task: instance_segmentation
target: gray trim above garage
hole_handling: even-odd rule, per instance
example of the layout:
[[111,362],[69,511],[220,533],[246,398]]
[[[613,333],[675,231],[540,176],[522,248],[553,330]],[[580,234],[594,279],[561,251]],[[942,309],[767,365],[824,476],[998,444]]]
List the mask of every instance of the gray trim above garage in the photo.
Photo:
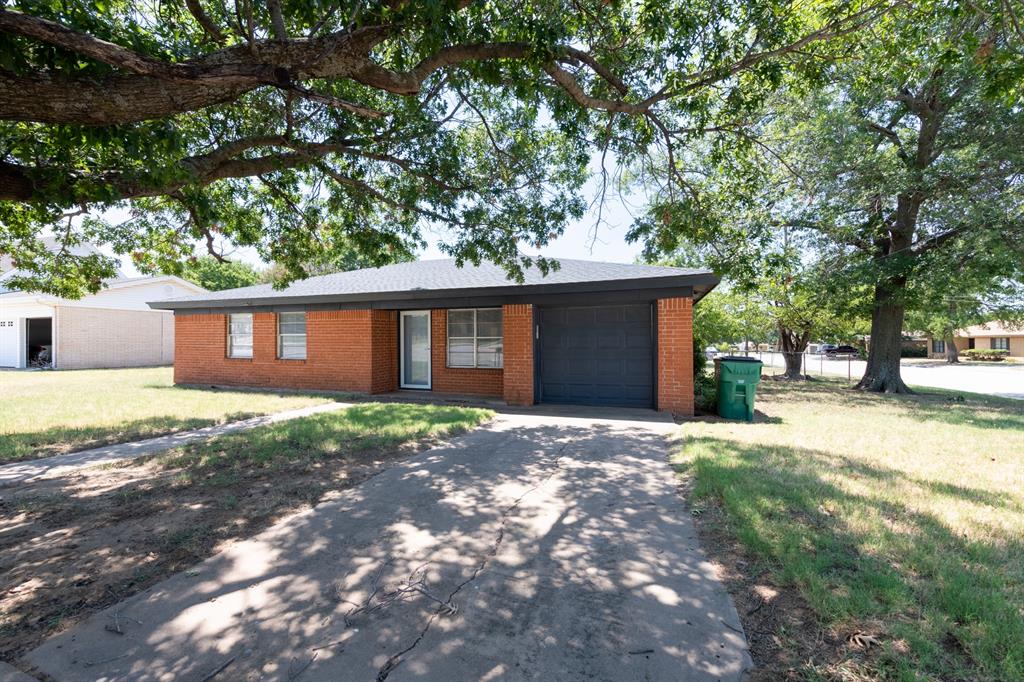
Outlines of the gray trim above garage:
[[425,261],[318,277],[300,281],[280,291],[264,285],[150,303],[151,308],[172,310],[179,313],[281,312],[295,310],[381,309],[475,307],[522,303],[541,305],[577,305],[640,302],[670,297],[692,297],[697,301],[720,281],[711,271],[654,266],[567,261],[565,270],[542,276],[532,270],[524,283],[507,282],[504,273],[496,273],[493,266],[459,267],[452,261]]
[[690,297],[699,300],[696,288],[689,286],[671,288],[581,291],[558,293],[534,293],[518,290],[513,294],[500,295],[468,294],[464,291],[445,297],[434,295],[428,298],[408,297],[366,301],[339,301],[335,302],[283,299],[275,303],[245,304],[237,303],[213,306],[172,308],[175,314],[225,314],[247,312],[272,312],[375,309],[398,310],[413,308],[456,308],[491,307],[509,304],[532,304],[541,306],[618,304],[648,302],[661,298]]

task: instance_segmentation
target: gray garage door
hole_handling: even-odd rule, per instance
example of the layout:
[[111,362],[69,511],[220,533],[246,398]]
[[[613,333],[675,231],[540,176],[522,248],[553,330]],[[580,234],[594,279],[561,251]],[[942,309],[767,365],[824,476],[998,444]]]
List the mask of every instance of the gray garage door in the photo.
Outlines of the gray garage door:
[[541,402],[579,404],[648,407],[653,406],[653,356],[654,348],[651,305],[644,304],[612,306],[540,308],[539,389]]

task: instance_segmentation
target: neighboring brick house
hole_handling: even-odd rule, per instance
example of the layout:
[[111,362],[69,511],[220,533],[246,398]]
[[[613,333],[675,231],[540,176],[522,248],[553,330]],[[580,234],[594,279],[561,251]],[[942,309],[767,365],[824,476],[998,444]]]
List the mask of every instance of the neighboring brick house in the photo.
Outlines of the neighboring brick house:
[[650,407],[686,415],[693,414],[693,305],[719,282],[710,271],[654,266],[560,260],[561,268],[546,275],[529,269],[522,284],[509,281],[501,268],[491,265],[457,267],[453,259],[415,262],[315,277],[278,290],[262,285],[150,303],[152,308],[175,311],[175,379],[176,383],[342,390],[370,393],[412,389],[503,398],[508,404],[560,403]]
[[149,309],[147,302],[205,292],[203,288],[174,276],[124,277],[109,281],[100,292],[75,300],[3,288],[14,270],[0,274],[0,368],[50,367],[61,369],[75,369],[167,365],[174,361],[174,318],[169,312]]

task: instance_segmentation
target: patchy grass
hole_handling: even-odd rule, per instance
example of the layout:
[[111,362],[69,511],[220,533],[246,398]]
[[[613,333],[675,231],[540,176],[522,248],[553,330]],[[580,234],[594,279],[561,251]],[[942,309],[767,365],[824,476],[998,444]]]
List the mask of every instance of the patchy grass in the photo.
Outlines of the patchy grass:
[[691,487],[693,510],[703,537],[724,565],[735,568],[730,579],[763,679],[847,679],[1024,680],[1024,402],[934,390],[921,396],[897,397],[856,393],[828,380],[797,384],[765,381],[758,395],[759,418],[753,424],[708,420],[685,423],[674,462]]
[[155,456],[154,461],[165,467],[180,469],[181,475],[211,479],[253,469],[276,469],[298,462],[315,462],[323,458],[360,450],[392,448],[406,441],[438,435],[453,435],[467,430],[494,414],[488,410],[423,404],[380,403],[365,403],[338,412],[326,413],[266,426],[246,432],[226,435],[210,441],[193,444]]
[[346,410],[307,417],[216,438],[152,457],[88,469],[10,488],[0,499],[0,660],[13,660],[49,636],[216,553],[225,543],[253,535],[290,514],[328,499],[374,475],[388,465],[434,443],[434,438],[451,435],[475,427],[493,414],[486,410],[445,406],[398,404],[361,404]]
[[310,394],[188,388],[173,386],[172,367],[128,369],[0,373],[0,463],[36,458],[115,443],[125,442],[326,402],[332,398]]

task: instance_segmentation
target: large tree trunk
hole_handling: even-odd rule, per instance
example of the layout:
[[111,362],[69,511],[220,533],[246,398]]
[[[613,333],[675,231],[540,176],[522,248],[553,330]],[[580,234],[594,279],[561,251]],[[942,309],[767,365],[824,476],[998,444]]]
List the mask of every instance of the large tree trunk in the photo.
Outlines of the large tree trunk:
[[867,366],[863,377],[855,388],[874,392],[897,393],[913,393],[902,381],[900,374],[902,331],[905,311],[903,305],[897,301],[897,292],[905,285],[904,281],[896,280],[883,283],[876,284],[870,336],[871,343]]
[[945,335],[946,362],[949,364],[959,364],[959,359],[958,350],[956,346],[954,333],[951,331]]
[[785,363],[786,369],[783,377],[790,380],[801,380],[805,378],[802,372],[802,358],[808,344],[810,334],[809,330],[805,331],[791,330],[779,324],[778,328],[780,343],[780,347]]

